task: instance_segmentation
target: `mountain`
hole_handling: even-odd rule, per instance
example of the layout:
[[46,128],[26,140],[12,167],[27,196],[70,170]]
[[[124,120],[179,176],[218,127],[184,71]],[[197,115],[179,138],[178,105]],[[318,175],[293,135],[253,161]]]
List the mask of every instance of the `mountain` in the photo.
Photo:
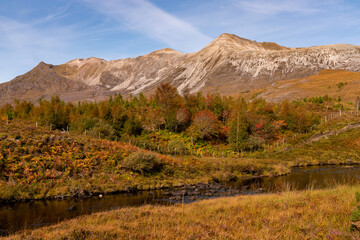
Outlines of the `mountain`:
[[35,101],[39,99],[48,99],[55,95],[59,95],[64,101],[74,101],[92,98],[101,99],[99,98],[107,96],[112,93],[100,86],[90,86],[80,81],[75,81],[62,76],[54,71],[54,66],[40,62],[34,69],[23,75],[16,77],[12,81],[0,84],[0,105],[7,103],[11,103],[14,99],[18,99],[30,101]]
[[282,80],[305,78],[316,74],[325,69],[339,69],[354,72],[360,72],[360,46],[345,44],[339,44],[301,48],[289,48],[270,42],[256,42],[230,34],[223,34],[198,52],[185,54],[171,49],[162,49],[143,56],[131,58],[107,61],[99,58],[76,59],[61,65],[52,65],[41,63],[31,71],[6,83],[0,84],[0,104],[11,101],[15,98],[35,101],[39,98],[48,98],[52,95],[58,95],[68,101],[101,99],[113,93],[119,93],[126,95],[152,92],[161,83],[168,82],[177,88],[180,93],[187,90],[193,93],[201,91],[205,93],[218,92],[224,95],[236,95],[241,92],[264,88]]

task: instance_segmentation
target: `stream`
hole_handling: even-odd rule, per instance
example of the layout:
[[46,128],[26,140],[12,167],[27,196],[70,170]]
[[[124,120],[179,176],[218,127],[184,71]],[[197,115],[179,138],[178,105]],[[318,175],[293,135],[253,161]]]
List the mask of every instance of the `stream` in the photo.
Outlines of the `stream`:
[[332,187],[341,184],[353,185],[360,183],[360,166],[357,165],[353,166],[321,166],[298,168],[293,168],[291,173],[285,176],[244,179],[235,182],[231,182],[224,184],[198,184],[168,189],[148,191],[141,191],[132,194],[124,193],[113,195],[106,195],[101,198],[96,197],[81,199],[47,200],[12,203],[0,205],[0,236],[5,236],[25,228],[36,228],[57,223],[66,219],[74,218],[81,215],[127,207],[134,207],[149,204],[155,204],[168,205],[176,203],[189,203],[198,200],[227,196],[242,195],[264,194],[291,190],[320,189]]

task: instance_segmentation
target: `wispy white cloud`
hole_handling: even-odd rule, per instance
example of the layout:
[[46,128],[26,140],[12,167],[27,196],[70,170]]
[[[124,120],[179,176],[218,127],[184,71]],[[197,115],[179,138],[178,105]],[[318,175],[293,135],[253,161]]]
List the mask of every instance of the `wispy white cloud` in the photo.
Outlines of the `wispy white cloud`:
[[[298,0],[271,0],[273,1],[265,0],[236,0],[234,3],[245,11],[260,14],[270,14],[270,15],[282,13],[290,13],[311,14],[316,13],[320,11],[319,3],[320,1]],[[332,2],[332,0],[329,0],[328,4]]]
[[[64,56],[63,48],[65,49],[70,40],[70,36],[74,36],[72,28],[60,27],[55,29],[39,28],[35,26],[37,24],[21,22],[7,17],[0,16],[0,50],[5,57],[0,58],[0,82],[8,80],[16,75],[21,74],[29,70],[30,67],[43,60],[52,60],[59,59]],[[7,69],[1,69],[5,66]]]
[[60,34],[60,31],[64,31],[64,29],[54,30],[49,29],[47,30],[41,30],[34,28],[32,24],[24,23],[9,18],[1,17],[0,15],[0,46],[6,47],[15,50],[25,50],[30,48],[34,48],[38,50],[49,48],[50,46],[57,47],[63,45],[63,35]]
[[58,20],[66,16],[67,11],[68,11],[72,4],[70,1],[69,3],[64,6],[57,8],[55,12],[51,13],[45,17],[40,19],[33,23],[34,24],[43,24],[57,20]]
[[204,34],[195,27],[188,23],[166,12],[155,5],[145,0],[109,0],[105,1],[99,0],[80,0],[83,2],[87,3],[89,6],[105,15],[114,19],[125,25],[130,29],[146,35],[152,38],[165,43],[169,46],[178,50],[187,52],[192,51],[197,51],[212,40],[211,38]]

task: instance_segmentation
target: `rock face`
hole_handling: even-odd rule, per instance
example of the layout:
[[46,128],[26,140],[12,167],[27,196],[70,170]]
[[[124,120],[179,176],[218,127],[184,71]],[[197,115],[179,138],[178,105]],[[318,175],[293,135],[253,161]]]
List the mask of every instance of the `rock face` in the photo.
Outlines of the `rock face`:
[[17,98],[31,100],[35,100],[41,97],[45,98],[56,94],[68,101],[99,99],[112,93],[131,94],[135,95],[141,92],[152,92],[161,82],[169,82],[176,87],[180,93],[188,89],[192,94],[199,91],[208,92],[218,92],[224,95],[234,95],[240,92],[268,86],[277,81],[296,78],[301,78],[316,74],[324,69],[340,69],[355,72],[360,72],[360,46],[341,44],[303,48],[287,48],[274,43],[267,42],[261,43],[245,39],[229,34],[223,34],[197,53],[186,54],[170,49],[162,49],[141,57],[107,61],[98,58],[76,59],[61,65],[54,66],[41,63],[31,71],[8,82],[0,85],[0,103]]

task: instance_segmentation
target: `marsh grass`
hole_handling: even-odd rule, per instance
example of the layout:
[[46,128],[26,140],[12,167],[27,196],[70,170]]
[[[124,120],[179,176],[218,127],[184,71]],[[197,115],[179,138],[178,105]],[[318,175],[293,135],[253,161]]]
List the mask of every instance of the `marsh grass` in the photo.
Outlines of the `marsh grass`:
[[135,208],[128,208],[102,213],[98,213],[63,222],[56,225],[35,230],[27,230],[6,239],[152,239],[360,239],[359,232],[350,232],[351,221],[350,216],[356,204],[355,193],[360,190],[360,186],[339,186],[333,189],[321,190],[291,191],[278,194],[273,194],[253,196],[240,196],[200,201],[188,205],[180,204],[173,206],[146,206]]

